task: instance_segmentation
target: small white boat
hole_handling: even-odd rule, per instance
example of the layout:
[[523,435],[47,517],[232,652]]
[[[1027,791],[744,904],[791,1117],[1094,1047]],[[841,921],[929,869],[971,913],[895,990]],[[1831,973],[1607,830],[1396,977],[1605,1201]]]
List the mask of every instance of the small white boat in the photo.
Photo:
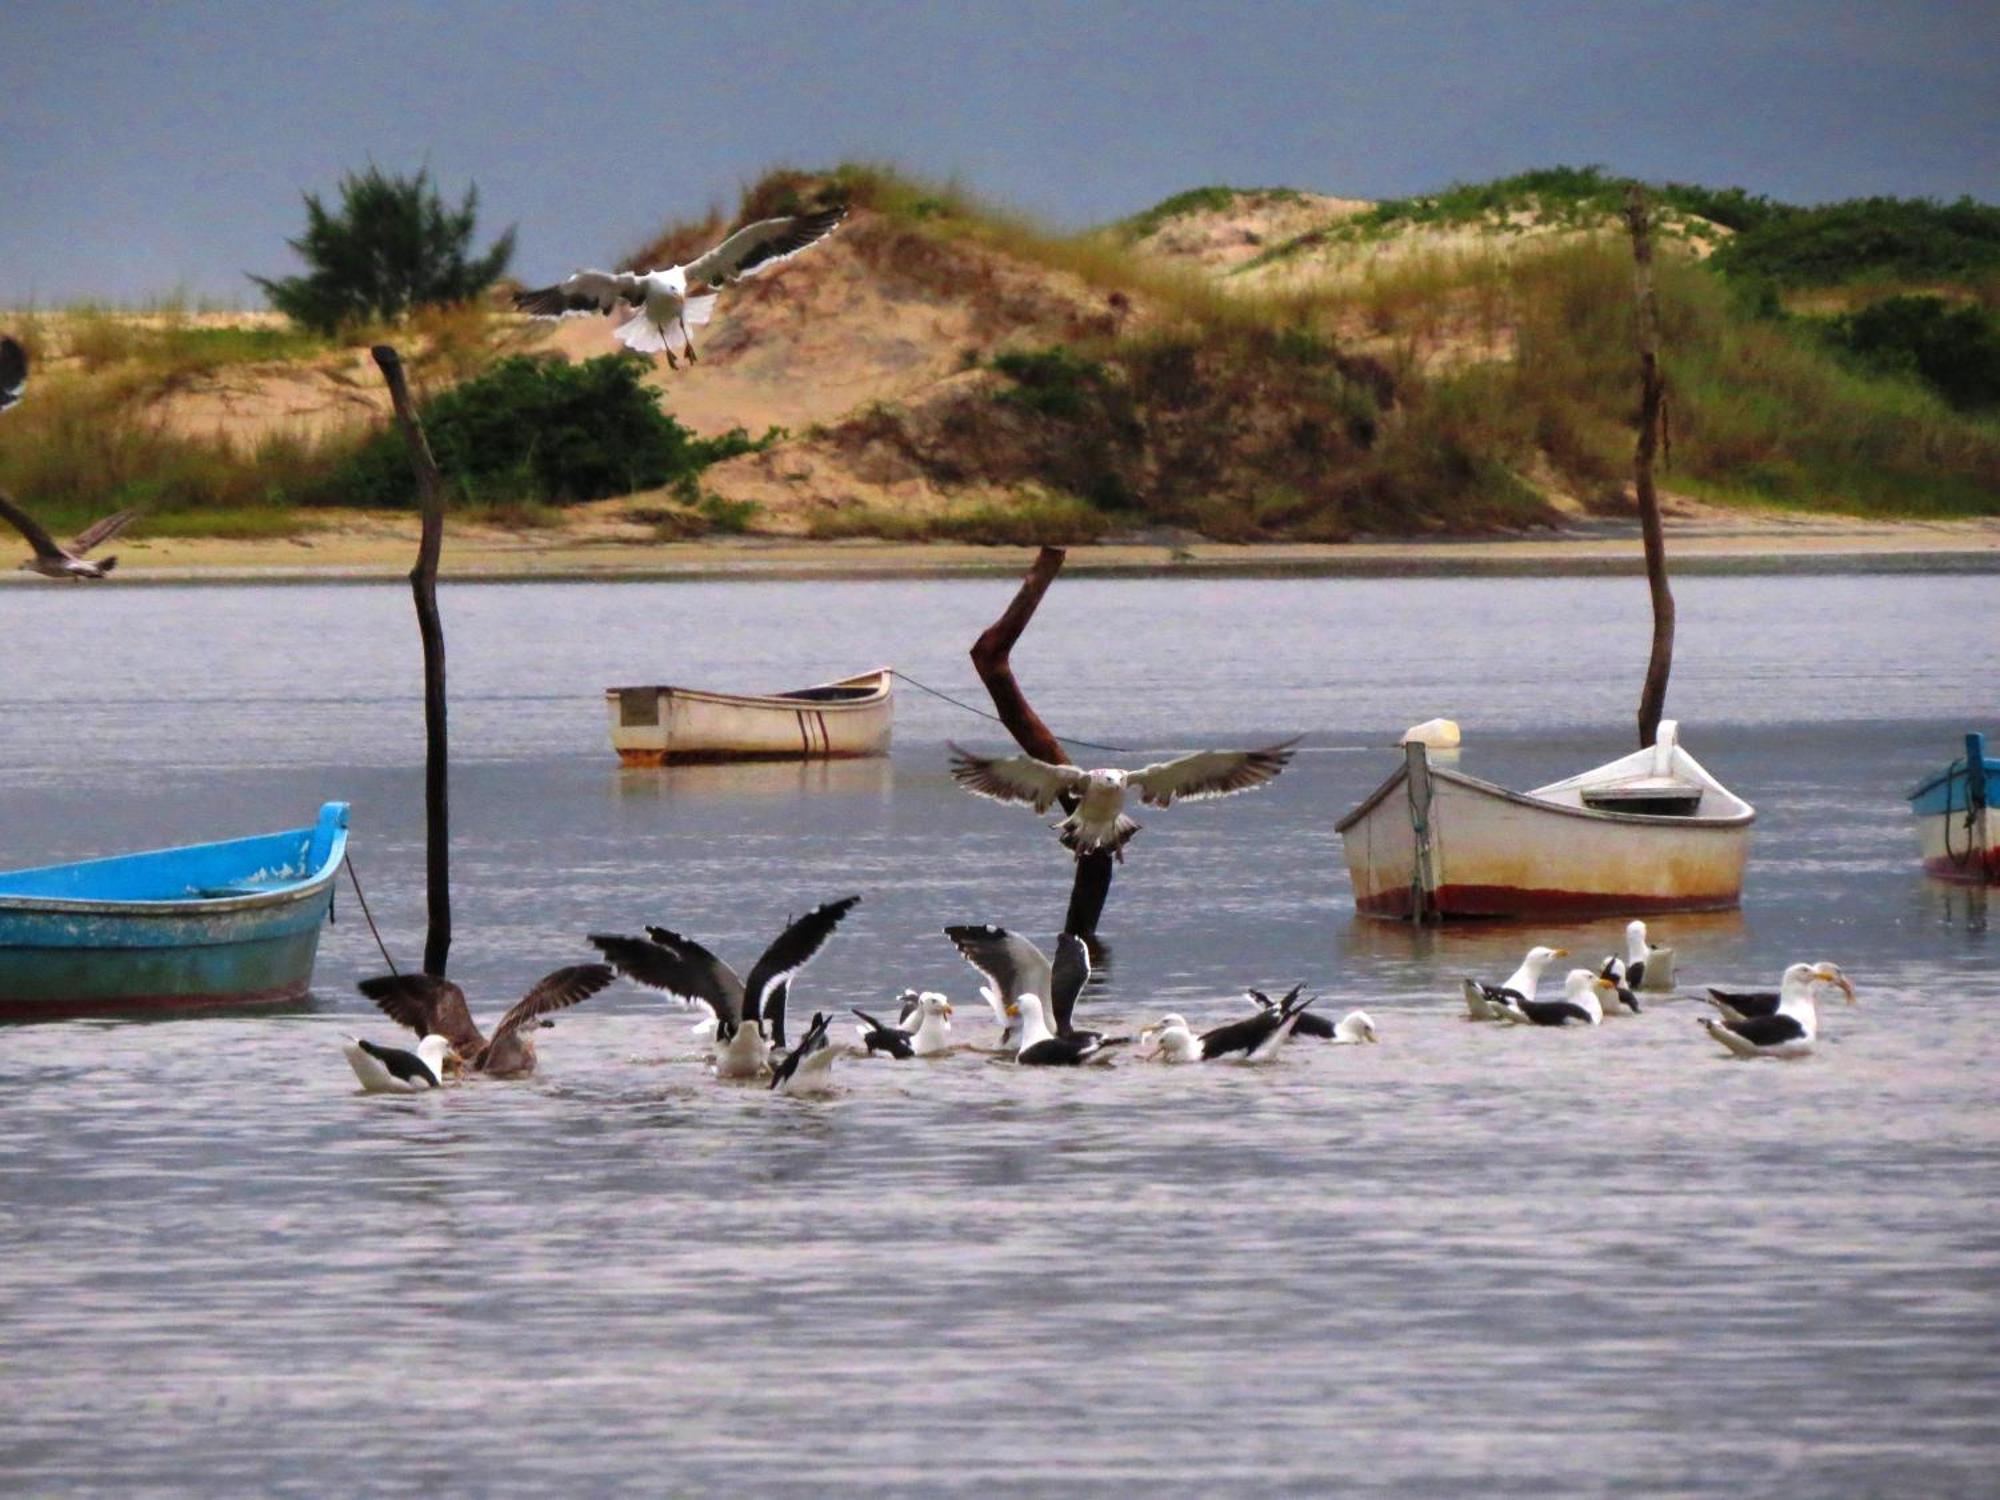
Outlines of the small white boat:
[[1433,763],[1421,742],[1405,746],[1405,763],[1338,824],[1360,914],[1399,919],[1629,916],[1733,908],[1739,904],[1753,808],[1722,785],[1677,743],[1677,725],[1662,720],[1656,744],[1573,777],[1521,793]]
[[732,694],[670,686],[611,687],[605,690],[613,746],[626,766],[658,766],[676,763],[763,759],[810,759],[879,756],[889,752],[893,711],[893,671],[884,667],[860,675],[798,690],[767,695]]

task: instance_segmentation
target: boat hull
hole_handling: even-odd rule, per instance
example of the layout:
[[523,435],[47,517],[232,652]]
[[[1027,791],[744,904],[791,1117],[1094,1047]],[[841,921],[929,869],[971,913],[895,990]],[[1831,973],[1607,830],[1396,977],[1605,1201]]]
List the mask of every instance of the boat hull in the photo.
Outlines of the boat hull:
[[[2000,798],[2000,761],[1986,755],[1984,736],[1970,733],[1966,738],[1967,755],[1907,793],[1915,818],[1920,852],[1925,872],[1936,878],[1966,884],[2000,883],[2000,821],[1992,807]],[[1968,767],[1978,767],[1977,773],[1969,774]]]
[[345,845],[346,806],[329,803],[318,826],[219,845],[196,846],[0,877],[0,1020],[39,1019],[298,1002],[309,994],[321,926],[327,918]]
[[[1417,773],[1428,778],[1427,817],[1413,820],[1408,764],[1385,781],[1340,827],[1358,913],[1378,918],[1589,918],[1730,909],[1739,905],[1753,814],[1702,819],[1609,812],[1552,805],[1460,773],[1426,765]],[[1417,821],[1427,824],[1428,850],[1420,857]]]
[[616,687],[605,690],[612,743],[624,765],[642,766],[746,760],[795,760],[869,757],[888,754],[893,720],[893,678],[887,668],[796,693],[764,696],[736,695],[667,686]]

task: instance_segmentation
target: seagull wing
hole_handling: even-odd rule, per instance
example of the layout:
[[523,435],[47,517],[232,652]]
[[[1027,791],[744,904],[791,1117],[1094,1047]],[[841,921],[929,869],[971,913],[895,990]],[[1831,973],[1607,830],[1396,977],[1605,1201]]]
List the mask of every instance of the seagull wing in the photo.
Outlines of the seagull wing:
[[444,977],[419,974],[381,976],[364,980],[356,987],[388,1017],[415,1032],[420,1037],[434,1033],[443,1035],[463,1057],[470,1058],[487,1044],[471,1017],[462,990]]
[[616,311],[620,302],[636,306],[644,305],[645,297],[644,278],[636,274],[584,270],[553,286],[516,292],[512,298],[516,309],[538,317],[561,317],[572,314],[609,313]]
[[615,978],[614,970],[606,964],[588,964],[562,968],[544,977],[518,1002],[508,1010],[496,1027],[490,1045],[496,1045],[524,1024],[550,1012],[573,1006],[606,988]]
[[44,528],[11,500],[6,494],[0,492],[0,516],[15,527],[27,541],[36,555],[44,559],[61,561],[66,555]]
[[25,348],[12,336],[0,336],[0,410],[5,410],[20,399],[27,380],[28,362]]
[[951,752],[951,775],[961,786],[975,794],[1000,802],[1031,805],[1038,814],[1044,813],[1066,793],[1079,792],[1087,780],[1087,773],[1077,767],[1051,764],[1024,754],[1005,758],[980,757],[948,741]]
[[1145,767],[1126,776],[1126,787],[1138,790],[1143,803],[1165,808],[1177,800],[1200,800],[1239,793],[1261,785],[1275,778],[1291,759],[1296,738],[1261,750],[1199,752]]
[[1057,1035],[1068,1036],[1072,1030],[1071,1019],[1076,1002],[1091,973],[1091,964],[1085,943],[1076,934],[1064,933],[1058,938],[1056,956],[1051,970],[1050,997]]
[[790,981],[822,948],[845,916],[861,899],[858,894],[822,905],[790,924],[756,961],[746,985],[746,1017],[767,1022],[767,1029],[774,1040],[782,1040],[784,1004]]
[[112,539],[140,515],[137,509],[125,509],[100,519],[71,541],[69,549],[72,555],[80,558],[86,556],[90,551]]
[[698,943],[658,927],[648,927],[648,939],[606,934],[588,934],[588,939],[619,972],[638,983],[665,992],[686,1003],[707,1003],[719,1022],[733,1028],[741,1018],[743,989],[741,980],[730,967]]
[[950,926],[943,930],[967,962],[989,981],[1006,1005],[1016,1004],[1021,995],[1030,993],[1046,999],[1052,987],[1052,967],[1049,959],[1030,940],[991,924]]
[[845,206],[825,211],[760,220],[739,229],[684,268],[688,286],[720,285],[760,274],[823,239],[837,227],[847,214]]

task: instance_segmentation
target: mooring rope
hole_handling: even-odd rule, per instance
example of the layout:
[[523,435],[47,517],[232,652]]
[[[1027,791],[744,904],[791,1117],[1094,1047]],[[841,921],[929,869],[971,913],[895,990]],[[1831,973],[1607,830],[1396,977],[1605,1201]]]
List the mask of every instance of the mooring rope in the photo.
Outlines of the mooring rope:
[[367,924],[392,975],[399,975],[399,971],[389,953],[373,918],[358,878],[350,852],[344,861]]
[[[973,714],[1004,725],[1005,721],[998,715],[968,703],[918,680],[899,669],[891,668],[892,674],[897,678],[920,690]],[[1064,736],[1057,736],[1061,743],[1125,754],[1137,753],[1132,748]]]

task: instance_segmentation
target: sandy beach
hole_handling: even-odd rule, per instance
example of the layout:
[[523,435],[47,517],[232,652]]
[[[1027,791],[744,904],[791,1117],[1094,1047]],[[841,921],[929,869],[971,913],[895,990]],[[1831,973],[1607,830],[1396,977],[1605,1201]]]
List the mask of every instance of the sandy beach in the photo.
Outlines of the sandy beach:
[[[519,530],[449,521],[443,563],[446,577],[483,580],[750,576],[781,577],[909,577],[1020,572],[1033,548],[743,535],[659,543],[626,515],[624,501],[573,510],[559,528]],[[1259,572],[1343,575],[1502,573],[1576,575],[1637,572],[1643,568],[1637,524],[1621,520],[1580,520],[1563,528],[1515,535],[1367,541],[1339,544],[1221,544],[1170,533],[1141,535],[1071,548],[1069,568],[1080,572]],[[2000,518],[1921,522],[1750,512],[1689,505],[1669,520],[1668,549],[1675,572],[2000,571]],[[244,540],[205,538],[130,539],[119,545],[118,583],[382,579],[405,575],[414,557],[418,527],[410,513],[343,513],[335,523],[288,538]],[[47,581],[8,571],[0,582],[36,587]]]

